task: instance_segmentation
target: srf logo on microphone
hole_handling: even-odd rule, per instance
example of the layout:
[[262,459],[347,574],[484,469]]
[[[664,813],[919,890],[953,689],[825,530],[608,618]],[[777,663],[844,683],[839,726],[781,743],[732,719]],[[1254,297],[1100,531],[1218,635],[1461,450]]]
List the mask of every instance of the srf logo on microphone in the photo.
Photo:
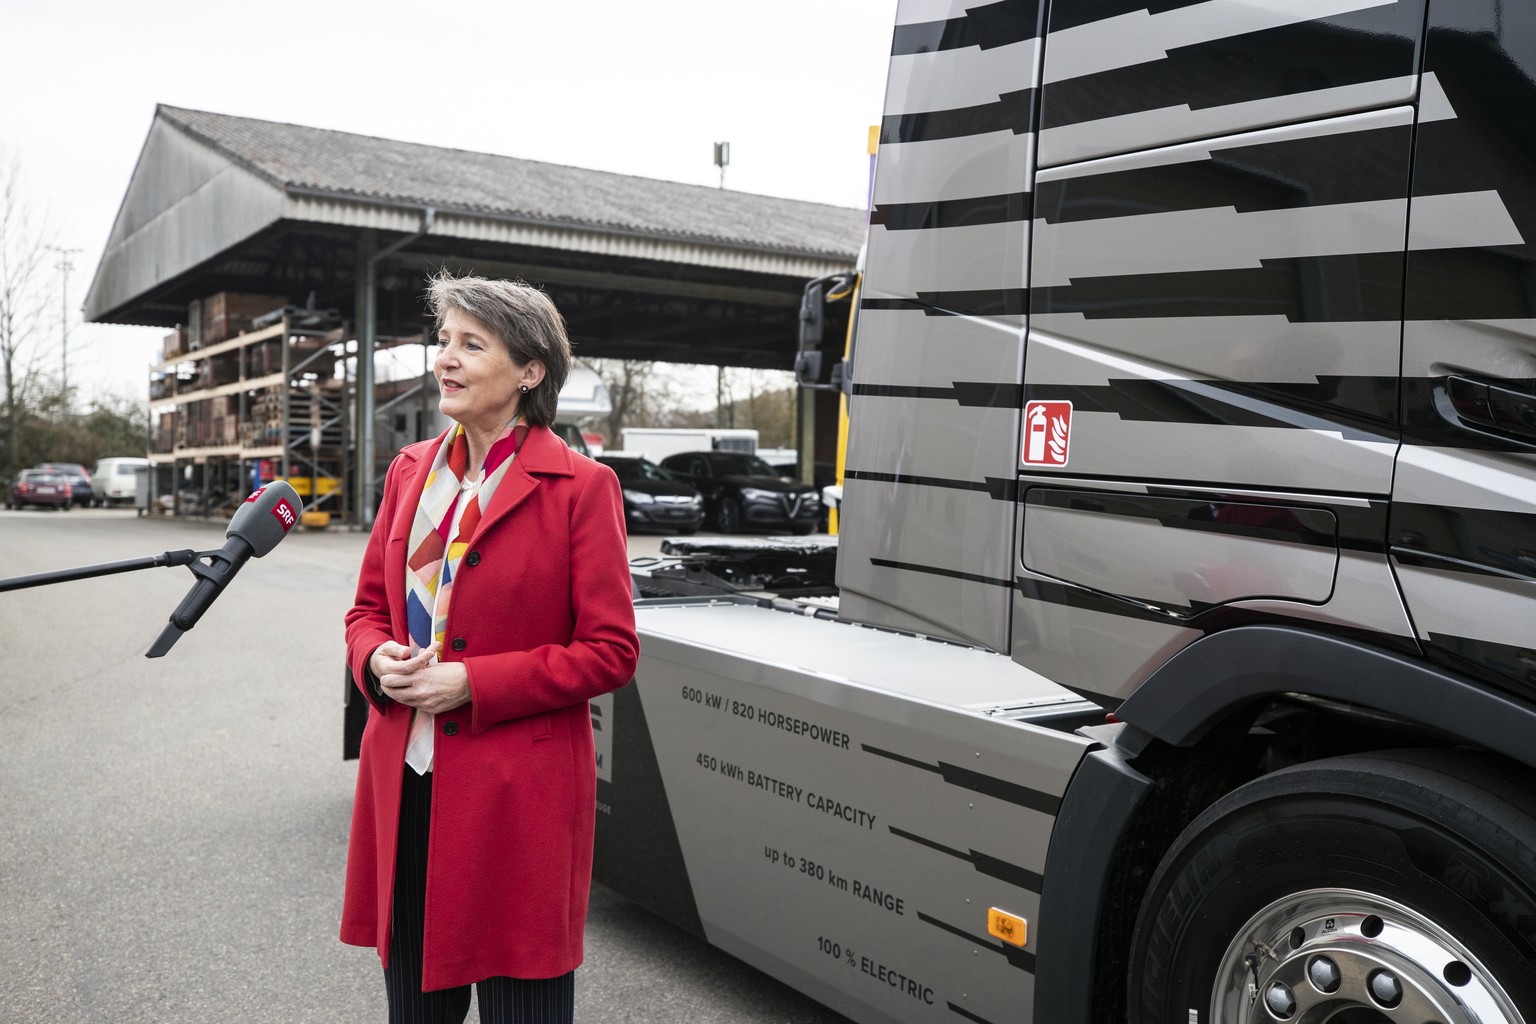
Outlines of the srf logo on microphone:
[[286,500],[281,500],[272,508],[272,513],[282,526],[285,534],[290,530],[295,523],[297,518],[293,509]]
[[1068,461],[1072,408],[1071,401],[1031,401],[1026,404],[1024,412],[1024,440],[1022,461],[1024,465],[1059,467],[1066,466]]

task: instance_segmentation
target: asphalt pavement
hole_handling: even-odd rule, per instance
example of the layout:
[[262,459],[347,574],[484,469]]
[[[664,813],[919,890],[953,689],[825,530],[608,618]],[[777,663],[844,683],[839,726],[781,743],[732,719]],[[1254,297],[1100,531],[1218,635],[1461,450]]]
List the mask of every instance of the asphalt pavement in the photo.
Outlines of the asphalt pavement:
[[[199,1022],[368,1022],[385,1020],[382,979],[375,953],[336,941],[355,764],[341,760],[342,618],[351,598],[365,537],[345,530],[297,531],[265,558],[251,562],[196,626],[161,660],[143,655],[193,581],[188,569],[174,566],[0,593],[0,945],[0,1024]],[[597,886],[587,929],[587,962],[577,973],[577,1021],[838,1024],[842,1017]],[[70,511],[0,512],[0,574],[3,578],[223,544],[222,525],[81,508]],[[636,538],[636,553],[655,552],[656,538]]]

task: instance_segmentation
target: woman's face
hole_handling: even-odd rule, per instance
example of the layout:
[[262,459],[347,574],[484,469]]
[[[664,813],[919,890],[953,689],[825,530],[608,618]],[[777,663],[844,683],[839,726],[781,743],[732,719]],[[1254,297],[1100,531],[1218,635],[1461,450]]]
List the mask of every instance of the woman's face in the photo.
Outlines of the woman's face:
[[535,386],[543,374],[537,362],[519,366],[512,358],[505,345],[476,319],[458,310],[450,310],[444,318],[438,337],[434,374],[440,386],[440,410],[450,418],[470,428],[495,429],[510,423],[518,408],[521,385]]

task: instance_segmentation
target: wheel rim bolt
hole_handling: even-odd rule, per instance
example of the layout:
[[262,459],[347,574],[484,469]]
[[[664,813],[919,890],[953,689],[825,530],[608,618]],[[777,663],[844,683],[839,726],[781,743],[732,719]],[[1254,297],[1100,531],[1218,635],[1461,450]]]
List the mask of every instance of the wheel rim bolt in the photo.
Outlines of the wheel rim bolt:
[[1367,981],[1372,997],[1382,1006],[1389,1009],[1395,1007],[1401,1002],[1403,995],[1403,988],[1401,983],[1395,975],[1385,970],[1379,970],[1372,973]]
[[1287,1019],[1295,1013],[1296,1007],[1296,1001],[1290,988],[1283,983],[1275,982],[1266,990],[1265,1003],[1270,1012],[1279,1019]]
[[1333,960],[1327,957],[1320,956],[1312,960],[1308,966],[1308,977],[1312,985],[1319,991],[1326,994],[1334,993],[1340,988],[1342,978],[1340,970]]

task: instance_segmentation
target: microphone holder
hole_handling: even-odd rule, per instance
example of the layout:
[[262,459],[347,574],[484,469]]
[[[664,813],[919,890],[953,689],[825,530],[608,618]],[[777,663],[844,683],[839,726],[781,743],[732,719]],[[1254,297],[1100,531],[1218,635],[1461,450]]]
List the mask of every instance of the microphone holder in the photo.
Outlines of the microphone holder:
[[[0,592],[110,575],[144,569],[173,566],[188,566],[190,571],[200,579],[208,579],[221,586],[228,579],[227,552],[223,549],[200,551],[181,549],[150,556],[15,577],[0,580]],[[177,627],[173,622],[166,626],[145,657],[159,657],[164,655],[185,630]],[[202,559],[212,559],[213,565],[205,564]]]

